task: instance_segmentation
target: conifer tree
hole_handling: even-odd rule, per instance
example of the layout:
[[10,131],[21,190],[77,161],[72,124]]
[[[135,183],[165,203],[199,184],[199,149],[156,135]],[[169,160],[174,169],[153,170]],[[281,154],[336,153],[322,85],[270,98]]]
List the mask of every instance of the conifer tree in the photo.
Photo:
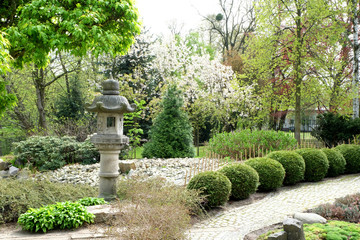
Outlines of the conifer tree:
[[192,132],[192,128],[187,115],[181,108],[183,105],[183,100],[181,96],[181,92],[174,86],[170,86],[164,96],[162,103],[162,110],[155,119],[149,135],[150,139],[144,146],[143,156],[149,158],[166,158],[189,157],[194,157],[193,139]]

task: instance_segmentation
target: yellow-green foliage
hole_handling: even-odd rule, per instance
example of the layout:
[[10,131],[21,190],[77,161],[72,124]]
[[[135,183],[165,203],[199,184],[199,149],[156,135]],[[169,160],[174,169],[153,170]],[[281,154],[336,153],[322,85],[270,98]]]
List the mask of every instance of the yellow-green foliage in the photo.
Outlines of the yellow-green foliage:
[[78,185],[58,183],[53,183],[45,181],[22,180],[2,179],[0,181],[0,223],[16,221],[20,214],[25,213],[30,208],[38,208],[44,205],[53,204],[57,202],[70,201],[75,201],[84,197],[95,197],[97,194],[97,189],[86,185]]

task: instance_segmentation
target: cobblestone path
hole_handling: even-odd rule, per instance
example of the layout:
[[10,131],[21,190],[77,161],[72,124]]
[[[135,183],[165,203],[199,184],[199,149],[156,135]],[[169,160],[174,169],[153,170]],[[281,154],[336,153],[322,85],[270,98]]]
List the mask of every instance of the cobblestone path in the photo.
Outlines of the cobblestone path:
[[332,203],[336,198],[343,197],[349,194],[360,192],[360,174],[354,175],[345,175],[338,177],[315,183],[301,183],[291,187],[284,187],[275,192],[271,193],[263,199],[251,204],[234,208],[228,211],[225,211],[211,218],[196,224],[188,231],[188,238],[192,240],[236,240],[243,239],[245,235],[252,231],[257,230],[266,226],[281,222],[287,217],[292,215],[296,212],[301,212],[315,207],[320,204],[327,203]]

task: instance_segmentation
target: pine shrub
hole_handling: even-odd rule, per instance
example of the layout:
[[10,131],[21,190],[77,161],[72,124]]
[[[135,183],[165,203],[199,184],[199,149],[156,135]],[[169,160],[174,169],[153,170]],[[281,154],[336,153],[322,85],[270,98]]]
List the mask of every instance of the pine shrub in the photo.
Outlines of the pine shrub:
[[273,159],[281,163],[285,170],[285,178],[283,184],[286,185],[293,185],[303,180],[304,179],[305,167],[305,162],[303,158],[298,154],[292,151],[276,151],[271,153],[266,156],[267,157]]
[[88,141],[82,142],[77,142],[74,137],[60,137],[46,136],[33,136],[24,141],[19,142],[14,144],[15,146],[14,152],[15,156],[15,160],[14,164],[19,167],[26,166],[32,169],[45,170],[54,170],[62,167],[67,164],[73,163],[92,164],[100,161],[100,157],[99,153],[92,143]]
[[231,197],[235,199],[244,199],[248,198],[251,194],[255,192],[259,183],[259,177],[257,172],[251,167],[247,165],[240,163],[234,163],[223,167],[220,171],[220,173],[224,174],[230,181],[232,185],[231,192]]
[[149,142],[144,145],[142,156],[149,158],[170,158],[193,157],[195,156],[193,144],[192,128],[187,115],[181,108],[183,105],[183,101],[180,95],[180,91],[176,90],[176,86],[170,86],[167,91],[162,102],[162,110],[154,121],[149,134]]
[[259,176],[259,180],[260,184],[259,186],[259,190],[264,191],[270,191],[275,190],[280,187],[282,186],[284,178],[285,178],[285,171],[283,167],[279,162],[269,158],[265,157],[260,157],[262,158],[255,158],[245,161],[245,165],[246,164],[250,166],[256,170]]
[[327,177],[335,177],[340,175],[344,173],[345,171],[346,162],[342,154],[338,151],[333,149],[332,149],[325,148],[321,149],[326,155],[328,159],[329,163],[329,168],[327,173]]
[[228,201],[231,191],[231,182],[226,176],[219,172],[207,171],[208,172],[203,172],[196,175],[191,179],[188,185],[188,189],[195,189],[203,191],[201,194],[207,198],[203,205],[210,208],[216,207],[222,205]]
[[329,166],[329,162],[325,154],[321,150],[317,149],[305,148],[306,149],[302,149],[296,150],[296,153],[300,154],[303,158],[305,162],[305,181],[314,182],[316,182],[322,180],[327,174],[327,173]]
[[338,150],[343,156],[346,162],[345,173],[356,173],[360,172],[360,147],[359,145],[349,144],[343,144],[336,147],[335,146],[335,150]]

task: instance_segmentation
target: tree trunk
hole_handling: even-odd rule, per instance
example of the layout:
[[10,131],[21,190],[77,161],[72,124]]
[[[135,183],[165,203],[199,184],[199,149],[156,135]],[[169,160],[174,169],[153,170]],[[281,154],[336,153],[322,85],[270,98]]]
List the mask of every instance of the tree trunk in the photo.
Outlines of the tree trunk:
[[353,118],[359,118],[359,54],[360,56],[359,49],[359,43],[358,39],[359,35],[359,31],[358,6],[358,0],[354,0],[352,1],[353,7],[352,5],[353,15],[353,49],[354,53],[353,62],[353,79],[352,84],[354,97],[353,100]]
[[44,71],[42,68],[40,69],[35,66],[33,72],[33,79],[34,85],[36,89],[36,95],[37,99],[36,103],[39,115],[38,124],[39,131],[46,133],[47,131],[47,125],[45,109],[45,86],[46,88],[45,80]]

